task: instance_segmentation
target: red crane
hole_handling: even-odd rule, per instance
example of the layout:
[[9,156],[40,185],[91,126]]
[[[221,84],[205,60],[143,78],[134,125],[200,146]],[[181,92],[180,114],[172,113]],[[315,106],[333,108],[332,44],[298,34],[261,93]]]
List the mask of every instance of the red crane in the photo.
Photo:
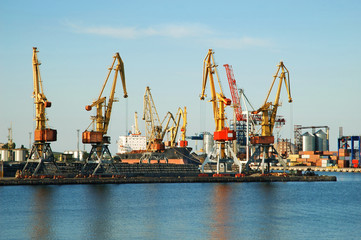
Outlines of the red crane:
[[[233,103],[236,115],[236,120],[239,121],[246,121],[247,117],[245,114],[242,114],[242,109],[238,92],[235,78],[233,72],[232,66],[227,64],[222,65],[225,67],[229,84]],[[255,123],[256,124],[260,124],[262,121],[262,116],[260,115],[255,114],[251,114],[251,117]],[[275,123],[276,121],[276,126],[280,126],[285,125],[285,119],[281,116],[277,115],[276,118]]]
[[233,106],[234,104],[234,109],[236,116],[236,120],[239,121],[243,121],[244,119],[243,115],[242,114],[242,110],[237,88],[236,81],[234,77],[232,66],[227,64],[222,65],[225,67],[229,84],[230,90],[232,96]]

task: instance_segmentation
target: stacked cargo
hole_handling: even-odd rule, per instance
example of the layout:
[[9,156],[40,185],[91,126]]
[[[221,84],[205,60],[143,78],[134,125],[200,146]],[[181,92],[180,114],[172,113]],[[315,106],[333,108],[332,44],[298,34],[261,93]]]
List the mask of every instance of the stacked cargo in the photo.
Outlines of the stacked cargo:
[[339,159],[338,161],[339,167],[349,167],[350,165],[350,150],[346,149],[339,149],[338,159]]
[[297,159],[301,156],[297,154],[290,154],[288,157],[287,161],[289,166],[294,166],[298,165]]
[[300,151],[298,155],[296,154],[289,155],[288,160],[289,166],[303,165],[304,166],[328,167],[332,167],[336,166],[340,168],[347,168],[351,166],[355,168],[359,167],[359,160],[355,160],[355,159],[351,161],[350,154],[349,150],[340,149],[339,156],[337,151]]

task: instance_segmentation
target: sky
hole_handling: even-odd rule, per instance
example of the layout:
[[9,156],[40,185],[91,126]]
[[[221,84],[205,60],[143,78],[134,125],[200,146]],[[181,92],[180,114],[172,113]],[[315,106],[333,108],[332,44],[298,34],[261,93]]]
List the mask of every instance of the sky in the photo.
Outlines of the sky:
[[[212,112],[211,103],[198,99],[202,89],[203,61],[209,49],[213,49],[224,94],[231,99],[224,64],[232,65],[238,88],[242,88],[254,107],[258,108],[263,104],[279,62],[283,61],[290,73],[292,104],[287,103],[286,88],[282,88],[281,99],[283,103],[277,114],[284,116],[287,122],[285,126],[277,131],[280,138],[293,138],[293,125],[312,126],[330,126],[330,150],[337,150],[338,127],[343,127],[343,135],[361,135],[361,112],[358,107],[361,97],[359,93],[361,89],[361,2],[357,0],[334,1],[319,0],[291,1],[273,0],[245,1],[241,0],[219,1],[94,1],[0,0],[0,97],[1,103],[0,126],[0,142],[7,142],[9,127],[13,128],[13,139],[17,146],[29,146],[29,133],[34,131],[34,114],[32,68],[32,48],[37,46],[44,92],[53,107],[47,109],[48,125],[58,131],[58,141],[51,143],[53,151],[77,150],[77,130],[84,131],[91,123],[90,117],[94,112],[86,112],[84,106],[92,103],[98,96],[114,54],[118,52],[123,60],[128,94],[128,99],[122,98],[122,86],[118,83],[116,92],[119,102],[114,103],[108,134],[112,140],[110,147],[112,153],[117,152],[116,139],[130,130],[134,122],[134,111],[138,112],[140,129],[144,134],[143,107],[143,97],[145,89],[149,85],[160,119],[169,111],[175,114],[179,107],[187,107],[188,116],[187,135],[191,136],[204,131],[213,132],[215,128]],[[227,106],[227,117],[232,119],[233,109]],[[210,97],[210,91],[207,87],[206,94]],[[190,141],[190,145],[195,147],[195,143]]]

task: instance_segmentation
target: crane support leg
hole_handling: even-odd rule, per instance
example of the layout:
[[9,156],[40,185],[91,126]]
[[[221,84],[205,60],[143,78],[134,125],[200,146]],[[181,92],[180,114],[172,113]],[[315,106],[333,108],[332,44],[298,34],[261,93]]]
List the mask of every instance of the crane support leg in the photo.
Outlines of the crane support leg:
[[201,170],[203,174],[205,172],[204,168],[206,164],[212,163],[216,163],[216,173],[219,174],[221,170],[220,168],[221,152],[222,144],[224,144],[224,146],[227,151],[225,151],[226,155],[224,159],[233,160],[234,165],[235,163],[239,168],[239,173],[241,173],[243,168],[243,165],[247,165],[247,161],[240,161],[237,157],[232,148],[230,142],[220,142],[218,141],[214,144],[212,152],[205,159],[205,160],[201,166]]
[[30,153],[26,163],[22,171],[22,176],[26,176],[49,175],[55,175],[59,173],[59,169],[57,165],[52,151],[50,145],[50,143],[46,143],[36,142],[33,145]]
[[[262,174],[266,173],[270,171],[270,163],[271,161],[275,161],[279,163],[283,166],[283,171],[285,172],[287,168],[287,164],[285,160],[281,158],[277,151],[274,147],[273,145],[255,145],[255,149],[249,161],[248,163],[247,161],[247,166],[248,166],[250,162],[255,162],[253,163],[259,162],[258,169],[260,169],[262,173]],[[270,150],[273,150],[270,152],[279,157],[275,158],[269,157]]]
[[85,175],[108,175],[119,174],[119,172],[116,166],[114,165],[112,157],[107,144],[94,144],[84,165],[82,169],[82,174]]
[[237,157],[229,143],[226,143],[226,146],[230,155],[232,158],[235,164],[238,165],[239,169],[239,173],[242,173],[242,169],[243,165],[246,165],[248,161],[240,161]]

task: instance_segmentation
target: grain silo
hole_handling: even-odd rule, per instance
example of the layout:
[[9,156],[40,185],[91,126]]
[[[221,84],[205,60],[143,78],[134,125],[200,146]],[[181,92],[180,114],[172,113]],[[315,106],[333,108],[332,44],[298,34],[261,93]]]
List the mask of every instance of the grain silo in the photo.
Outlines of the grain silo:
[[302,146],[302,150],[304,151],[315,151],[315,136],[307,132],[302,135],[303,148]]

